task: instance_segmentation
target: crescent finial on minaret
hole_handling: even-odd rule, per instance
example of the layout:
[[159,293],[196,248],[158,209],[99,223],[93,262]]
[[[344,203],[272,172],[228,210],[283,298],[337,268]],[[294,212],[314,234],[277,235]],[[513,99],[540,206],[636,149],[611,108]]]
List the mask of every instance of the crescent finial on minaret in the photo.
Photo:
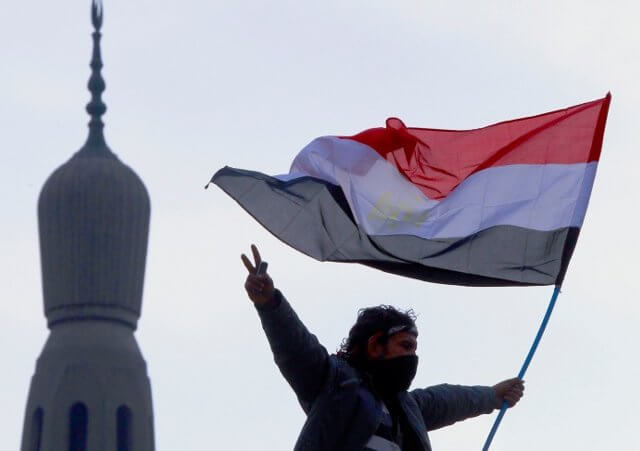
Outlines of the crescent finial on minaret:
[[102,23],[102,10],[103,8],[101,0],[93,0],[92,5],[92,22],[96,30],[100,30]]

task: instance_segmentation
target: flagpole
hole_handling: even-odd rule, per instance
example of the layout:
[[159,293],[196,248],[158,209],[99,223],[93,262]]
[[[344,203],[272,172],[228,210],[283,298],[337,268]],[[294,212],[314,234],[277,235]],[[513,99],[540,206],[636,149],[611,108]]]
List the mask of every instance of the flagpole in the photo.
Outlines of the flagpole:
[[[556,285],[548,307],[533,343],[518,375],[518,379],[523,379],[524,375],[525,374],[538,346],[554,307],[559,293],[560,293],[560,286]],[[491,443],[503,417],[506,412],[508,405],[508,401],[503,401],[500,411],[494,423],[483,447],[483,451],[488,451]]]

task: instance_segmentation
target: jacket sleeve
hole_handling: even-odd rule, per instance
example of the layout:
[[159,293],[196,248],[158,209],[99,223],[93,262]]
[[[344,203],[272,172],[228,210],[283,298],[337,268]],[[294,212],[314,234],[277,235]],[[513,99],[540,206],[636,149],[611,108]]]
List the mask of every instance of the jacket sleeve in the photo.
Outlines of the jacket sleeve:
[[474,417],[484,413],[489,413],[494,410],[495,392],[492,387],[480,386],[467,386],[443,384],[423,389],[417,389],[410,392],[419,407],[428,430],[434,430],[468,418]]
[[282,374],[294,391],[304,411],[308,413],[312,404],[321,390],[328,376],[329,368],[329,356],[325,348],[320,344],[315,336],[309,332],[280,291],[276,289],[275,296],[275,301],[272,305],[257,308],[262,325],[274,356],[274,360]]

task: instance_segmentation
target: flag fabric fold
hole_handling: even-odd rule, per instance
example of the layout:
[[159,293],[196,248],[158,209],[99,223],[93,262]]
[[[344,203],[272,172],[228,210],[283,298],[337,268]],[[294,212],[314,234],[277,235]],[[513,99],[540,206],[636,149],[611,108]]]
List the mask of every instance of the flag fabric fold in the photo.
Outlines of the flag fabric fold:
[[503,122],[479,129],[459,131],[407,127],[397,118],[388,119],[385,127],[370,129],[353,136],[326,136],[315,139],[296,156],[288,174],[271,176],[256,172],[226,167],[218,171],[211,180],[228,194],[269,231],[288,245],[320,261],[351,262],[364,264],[388,272],[433,282],[470,286],[559,285],[562,281],[584,219],[599,159],[610,99],[609,94],[602,99],[531,117]]

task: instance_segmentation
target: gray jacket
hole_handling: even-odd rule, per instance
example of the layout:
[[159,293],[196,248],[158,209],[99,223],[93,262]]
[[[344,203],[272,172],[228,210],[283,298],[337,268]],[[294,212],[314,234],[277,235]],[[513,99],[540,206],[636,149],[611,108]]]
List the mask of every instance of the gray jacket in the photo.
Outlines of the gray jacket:
[[[368,387],[361,375],[342,358],[329,354],[313,334],[309,332],[280,292],[276,289],[276,303],[267,307],[257,309],[277,365],[283,375],[294,391],[307,417],[294,449],[298,451],[360,451],[377,429],[382,417],[382,404]],[[399,394],[399,403],[412,429],[419,439],[423,451],[432,451],[427,432],[484,413],[489,413],[494,409],[495,393],[492,387],[475,386],[471,387],[444,384],[422,389],[417,389]]]

